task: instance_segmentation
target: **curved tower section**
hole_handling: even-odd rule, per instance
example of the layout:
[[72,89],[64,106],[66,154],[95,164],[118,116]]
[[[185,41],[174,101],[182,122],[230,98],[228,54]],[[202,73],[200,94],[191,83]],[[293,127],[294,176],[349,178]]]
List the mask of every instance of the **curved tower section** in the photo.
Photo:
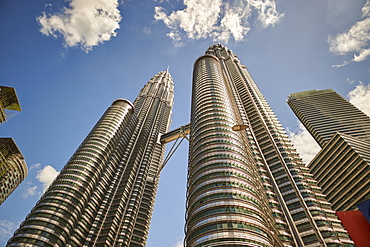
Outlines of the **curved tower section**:
[[[22,154],[16,144],[12,138],[0,138],[0,206],[6,199],[18,186],[27,176],[28,170],[25,160]],[[0,86],[0,124],[4,122],[9,120],[14,115],[16,111],[21,111],[20,105],[15,89],[11,87]]]
[[0,138],[0,206],[6,199],[17,187],[27,176],[28,172],[27,166],[23,156],[16,144],[12,138]]
[[[253,155],[252,139],[245,133],[232,131],[232,127],[243,120],[237,113],[237,103],[232,97],[232,90],[224,79],[224,75],[218,58],[211,55],[204,55],[197,60],[194,66],[191,120],[191,135],[189,155],[188,182],[186,224],[186,235],[185,242],[187,247],[208,246],[284,246],[283,241],[279,238],[280,234],[270,206],[268,198],[261,176],[259,162]],[[270,197],[274,197],[273,191]]]
[[107,194],[105,201],[99,209],[99,215],[94,222],[95,227],[90,229],[89,238],[83,246],[145,246],[148,234],[153,207],[159,179],[159,172],[164,157],[165,145],[159,142],[159,135],[168,132],[171,119],[174,94],[174,89],[172,77],[168,71],[162,71],[153,77],[143,88],[134,103],[135,112],[129,124],[130,131],[127,131],[122,138],[128,140],[127,144],[118,145],[116,157],[120,157],[120,163],[117,169],[114,177],[111,181],[112,185]]
[[114,101],[112,105],[105,113],[68,162],[58,176],[50,186],[12,238],[8,242],[8,246],[71,246],[145,246],[150,224],[153,207],[164,153],[165,145],[159,142],[159,136],[168,131],[171,119],[174,94],[172,78],[168,71],[163,71],[154,76],[143,88],[133,105],[128,101],[121,99]]
[[277,202],[279,202],[282,214],[281,216],[288,224],[295,242],[294,246],[353,246],[353,242],[349,238],[347,233],[331,208],[329,203],[325,198],[315,180],[309,172],[308,168],[303,164],[299,156],[287,136],[284,130],[245,66],[241,64],[237,56],[225,46],[219,44],[211,46],[205,54],[213,55],[219,58],[223,73],[224,79],[232,89],[233,94],[230,96],[237,102],[238,108],[238,113],[246,123],[251,134],[256,144],[256,148],[259,152],[264,163],[265,170],[270,179],[271,184],[276,196]]
[[[8,242],[8,246],[65,246],[70,242],[74,232],[83,235],[85,229],[78,227],[79,222],[85,220],[80,217],[89,206],[89,201],[95,191],[99,191],[103,197],[106,188],[110,186],[110,182],[103,179],[105,172],[110,169],[109,165],[110,157],[120,140],[133,112],[133,106],[129,101],[120,99],[115,101],[107,110],[74,154],[54,181],[49,187],[14,235]],[[92,222],[85,221],[85,227],[90,227]],[[98,200],[95,203],[97,207],[100,202]]]

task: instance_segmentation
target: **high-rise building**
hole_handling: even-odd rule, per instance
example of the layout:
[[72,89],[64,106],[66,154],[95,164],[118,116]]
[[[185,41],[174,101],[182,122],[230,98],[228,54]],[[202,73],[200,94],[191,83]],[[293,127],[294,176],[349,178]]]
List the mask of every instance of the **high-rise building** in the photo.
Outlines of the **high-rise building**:
[[0,206],[4,202],[9,195],[17,188],[20,183],[24,180],[28,173],[28,170],[24,158],[19,149],[15,143],[12,138],[0,138]]
[[119,99],[113,102],[38,202],[13,236],[8,242],[8,246],[145,246],[159,177],[165,146],[158,141],[160,135],[168,131],[171,119],[173,102],[173,81],[168,71],[163,71],[154,76],[143,88],[133,105],[127,100]]
[[295,114],[311,134],[322,149],[308,165],[312,174],[327,197],[328,201],[332,203],[332,208],[337,211],[356,210],[358,204],[370,198],[370,117],[364,113],[331,89],[325,90],[312,90],[289,95],[288,103]]
[[324,90],[313,90],[297,93],[289,94],[287,102],[295,114],[320,146],[323,147],[334,135],[337,132],[353,136],[365,140],[370,141],[370,117],[349,102],[331,89]]
[[16,92],[14,88],[12,87],[0,86],[0,123],[7,121],[9,119],[9,115],[13,115],[11,113],[15,111],[21,111],[21,109]]
[[212,246],[353,246],[353,243],[322,193],[315,180],[304,165],[273,112],[244,65],[241,64],[237,56],[224,45],[213,45],[195,62],[193,76],[188,178],[185,245],[189,247]]
[[[23,156],[16,144],[12,138],[0,138],[0,205],[5,201],[7,197],[11,194],[26,177],[28,173],[28,169]],[[15,89],[11,87],[0,86],[0,124],[6,121],[17,111],[21,111],[21,109]]]

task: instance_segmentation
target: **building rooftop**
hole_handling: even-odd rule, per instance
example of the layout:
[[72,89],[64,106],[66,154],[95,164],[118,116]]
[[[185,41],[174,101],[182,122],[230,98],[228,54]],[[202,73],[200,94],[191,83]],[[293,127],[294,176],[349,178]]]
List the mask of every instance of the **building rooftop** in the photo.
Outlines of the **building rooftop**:
[[313,89],[315,90],[310,90],[296,93],[290,94],[288,97],[288,99],[293,99],[307,96],[315,94],[323,93],[334,92],[334,90],[330,89],[321,90]]

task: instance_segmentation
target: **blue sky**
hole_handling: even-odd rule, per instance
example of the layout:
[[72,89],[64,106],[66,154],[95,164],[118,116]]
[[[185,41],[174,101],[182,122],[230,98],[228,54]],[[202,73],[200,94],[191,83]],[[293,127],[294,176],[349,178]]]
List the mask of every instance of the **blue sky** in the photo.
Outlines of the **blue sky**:
[[[296,118],[285,102],[288,94],[313,89],[333,89],[369,114],[370,94],[370,2],[366,0],[262,0],[234,1],[218,0],[207,1],[193,0],[163,1],[71,0],[7,1],[0,1],[0,84],[16,88],[23,111],[0,126],[0,137],[13,137],[26,159],[29,169],[29,176],[0,207],[0,246],[3,246],[37,201],[44,189],[61,169],[109,105],[117,98],[126,98],[133,101],[141,88],[153,75],[169,67],[175,83],[175,101],[172,129],[189,123],[192,69],[194,62],[212,43],[223,43],[233,50],[247,67],[279,119],[295,141],[306,161],[318,150],[308,135],[299,125]],[[180,246],[183,239],[187,161],[187,146],[185,142],[172,158],[162,172],[148,243],[148,247],[165,246]]]

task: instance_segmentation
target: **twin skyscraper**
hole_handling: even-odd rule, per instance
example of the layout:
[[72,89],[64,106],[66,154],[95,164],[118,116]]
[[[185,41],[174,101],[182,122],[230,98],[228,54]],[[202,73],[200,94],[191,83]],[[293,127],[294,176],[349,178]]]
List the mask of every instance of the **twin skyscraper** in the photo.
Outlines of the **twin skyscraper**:
[[[245,67],[228,47],[218,44],[212,46],[195,62],[193,74],[192,99],[190,127],[185,243],[185,247],[228,246],[355,246],[334,212],[314,177],[302,161],[270,107]],[[174,94],[173,81],[168,71],[163,71],[154,76],[143,88],[133,104],[123,99],[116,100],[107,110],[9,241],[7,246],[145,246],[165,149],[165,141],[161,140],[169,130]],[[178,136],[185,135],[183,130]]]

